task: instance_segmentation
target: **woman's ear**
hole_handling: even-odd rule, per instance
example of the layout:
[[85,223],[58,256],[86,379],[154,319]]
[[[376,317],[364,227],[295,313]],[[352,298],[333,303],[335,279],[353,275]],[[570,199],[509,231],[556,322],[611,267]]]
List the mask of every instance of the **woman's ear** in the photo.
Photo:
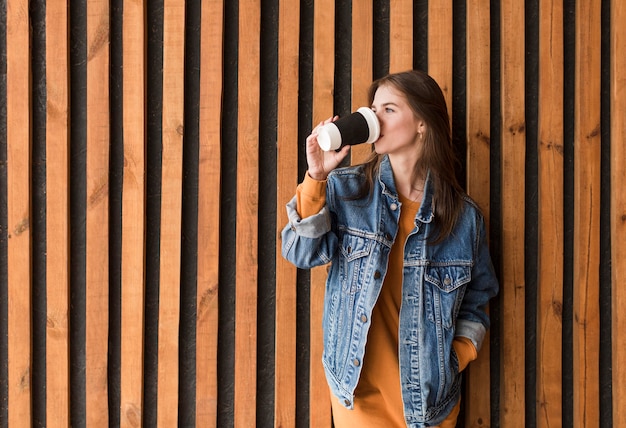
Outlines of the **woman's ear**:
[[417,124],[417,133],[420,134],[424,134],[425,130],[426,130],[426,126],[424,121],[420,119],[418,119]]

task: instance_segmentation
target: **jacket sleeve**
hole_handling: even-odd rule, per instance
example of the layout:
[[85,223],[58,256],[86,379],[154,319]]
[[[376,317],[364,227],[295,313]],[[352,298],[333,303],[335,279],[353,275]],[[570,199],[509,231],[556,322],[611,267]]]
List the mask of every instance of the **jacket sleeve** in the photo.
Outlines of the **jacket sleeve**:
[[331,230],[331,215],[325,201],[326,192],[325,188],[326,182],[315,181],[307,176],[299,186],[295,195],[286,205],[289,222],[284,228],[281,234],[282,241],[281,248],[283,257],[299,268],[306,269],[326,264],[330,262],[336,250],[338,241],[336,236]]
[[489,300],[498,293],[499,285],[491,259],[486,238],[485,225],[482,216],[478,214],[477,221],[475,248],[475,261],[472,270],[471,281],[468,285],[461,305],[456,325],[456,336],[466,337],[471,340],[477,351],[479,351],[490,324],[487,308]]

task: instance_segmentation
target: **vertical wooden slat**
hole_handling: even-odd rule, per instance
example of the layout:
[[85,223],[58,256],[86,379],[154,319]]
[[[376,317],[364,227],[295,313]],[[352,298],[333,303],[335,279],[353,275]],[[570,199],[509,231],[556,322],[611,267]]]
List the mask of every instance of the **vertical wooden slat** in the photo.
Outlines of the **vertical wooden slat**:
[[86,273],[86,421],[89,426],[108,423],[108,401],[101,398],[107,396],[108,287],[108,240],[109,140],[109,49],[109,1],[88,1],[87,8],[87,39],[88,43],[87,86],[87,167]]
[[[285,205],[292,195],[298,179],[297,173],[298,153],[298,89],[299,67],[299,19],[300,9],[297,3],[281,0],[279,4],[278,69],[277,154],[277,220],[278,230],[288,222]],[[276,258],[276,316],[275,339],[275,412],[274,427],[295,426],[297,380],[296,375],[296,337],[297,313],[296,268],[281,256],[281,238],[277,235]]]
[[[490,133],[491,118],[490,113],[490,4],[489,0],[467,0],[467,7],[467,128],[467,192],[477,203],[485,216],[486,226],[488,228],[490,206],[490,151],[491,138]],[[490,396],[489,335],[484,340],[477,360],[470,365],[467,371],[465,415],[466,425],[471,427],[490,426]]]
[[68,80],[68,12],[66,4],[59,2],[46,4],[46,72],[47,94],[46,123],[46,206],[47,254],[46,258],[47,310],[46,355],[46,414],[48,426],[69,426],[69,336],[68,332],[69,294],[69,274],[68,270],[69,248],[69,180],[68,109],[69,103]]
[[437,81],[443,92],[450,117],[452,117],[452,68],[453,46],[453,26],[452,17],[453,11],[452,0],[428,1],[428,72],[430,76]]
[[573,315],[574,419],[574,426],[599,426],[599,331],[599,287],[600,233],[600,173],[601,169],[600,96],[601,69],[600,58],[601,36],[600,2],[576,2],[576,51],[574,151],[574,264]]
[[[398,72],[408,70],[413,68],[413,0],[390,0],[390,34],[389,73]],[[417,31],[423,31],[423,29],[417,29]]]
[[[369,106],[367,91],[372,80],[373,72],[372,56],[373,42],[372,30],[373,28],[373,0],[366,0],[352,3],[352,112],[362,106]],[[372,151],[372,146],[368,144],[356,145],[351,150],[351,164],[357,164],[362,163],[369,155]]]
[[626,68],[626,29],[622,23],[626,21],[626,4],[620,0],[612,0],[611,5],[611,108],[612,115],[611,120],[611,216],[612,300],[612,362],[613,426],[618,427],[626,426],[626,389],[626,349],[623,345],[622,332],[626,331],[626,290],[623,285],[626,280],[626,188],[624,184],[626,180],[626,117],[618,112],[626,112],[626,80],[623,72]]
[[539,168],[538,217],[538,289],[537,326],[537,379],[536,383],[537,409],[537,426],[545,427],[562,426],[562,348],[560,339],[562,335],[564,230],[563,225],[563,164],[563,113],[563,9],[561,0],[540,1],[539,16],[539,63],[538,164]]
[[157,418],[159,426],[175,426],[178,419],[178,341],[180,310],[181,226],[182,198],[182,174],[184,110],[184,53],[185,3],[177,0],[165,0],[164,5],[163,54],[163,71],[162,158],[160,264],[158,342],[158,373]]
[[8,145],[7,152],[8,256],[8,410],[9,426],[29,425],[32,418],[31,409],[31,336],[30,255],[29,158],[30,135],[29,102],[29,28],[28,1],[12,1],[7,10],[6,44],[7,48],[7,137]]
[[215,427],[217,422],[217,387],[218,313],[219,248],[220,201],[221,148],[221,119],[222,85],[223,0],[203,0],[202,4],[201,41],[201,49],[199,130],[200,142],[199,152],[198,215],[198,258],[196,356],[196,426]]
[[124,159],[122,198],[122,249],[121,348],[120,424],[124,427],[137,427],[142,425],[143,337],[144,289],[145,284],[144,265],[145,252],[144,239],[145,211],[145,155],[144,151],[145,135],[144,127],[145,87],[144,77],[145,71],[145,2],[124,2],[123,24],[123,61]]
[[[320,122],[333,115],[334,63],[335,29],[334,0],[319,0],[314,3],[314,13],[313,70],[313,127],[317,126]],[[326,267],[318,267],[311,270],[310,285],[310,394],[309,399],[310,427],[330,427],[331,422],[330,395],[323,370],[322,362],[323,342],[322,320],[324,291],[326,276]]]
[[259,136],[260,80],[259,72],[260,54],[259,42],[260,34],[260,0],[246,0],[239,3],[238,98],[237,193],[236,226],[237,230],[236,245],[236,263],[235,364],[235,427],[245,427],[254,426],[256,422],[256,369],[258,262],[258,177],[259,171],[258,158]]
[[525,375],[524,366],[525,344],[525,308],[524,243],[525,187],[523,178],[525,174],[525,131],[524,38],[519,36],[524,33],[524,3],[516,0],[504,0],[501,4],[501,74],[502,147],[501,151],[502,165],[501,189],[502,193],[502,246],[503,258],[501,292],[502,329],[501,388],[501,426],[506,427],[516,427],[525,425],[524,401],[525,397]]

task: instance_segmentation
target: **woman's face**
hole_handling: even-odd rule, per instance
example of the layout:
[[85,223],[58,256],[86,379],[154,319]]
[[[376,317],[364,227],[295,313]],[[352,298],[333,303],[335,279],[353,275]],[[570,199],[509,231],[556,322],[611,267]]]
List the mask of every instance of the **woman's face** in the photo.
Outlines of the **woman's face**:
[[394,87],[388,84],[379,87],[376,91],[371,108],[376,114],[380,122],[381,129],[379,139],[374,143],[375,151],[379,154],[411,154],[414,156],[419,153],[421,146],[421,140],[419,134],[424,132],[425,126],[423,121],[417,119],[414,113],[411,109],[405,96]]

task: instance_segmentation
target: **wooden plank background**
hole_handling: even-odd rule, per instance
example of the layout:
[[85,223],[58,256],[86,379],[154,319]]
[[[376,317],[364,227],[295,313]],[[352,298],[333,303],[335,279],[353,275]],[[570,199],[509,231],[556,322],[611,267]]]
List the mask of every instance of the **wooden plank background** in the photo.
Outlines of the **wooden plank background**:
[[[304,139],[321,120],[366,105],[368,83],[386,72],[424,68],[442,85],[452,118],[453,138],[460,146],[466,189],[485,213],[494,263],[501,282],[501,294],[491,302],[492,329],[478,359],[467,372],[460,426],[625,426],[626,355],[620,340],[626,306],[626,195],[625,104],[623,1],[505,0],[501,1],[319,0],[314,2],[205,0],[195,3],[180,0],[71,2],[69,6],[41,0],[9,0],[0,6],[0,334],[7,339],[0,342],[0,426],[76,426],[332,427],[330,400],[321,362],[321,316],[326,267],[300,272],[280,256],[280,231],[287,221],[284,208],[306,170]],[[353,148],[349,163],[363,162],[372,147]]]

